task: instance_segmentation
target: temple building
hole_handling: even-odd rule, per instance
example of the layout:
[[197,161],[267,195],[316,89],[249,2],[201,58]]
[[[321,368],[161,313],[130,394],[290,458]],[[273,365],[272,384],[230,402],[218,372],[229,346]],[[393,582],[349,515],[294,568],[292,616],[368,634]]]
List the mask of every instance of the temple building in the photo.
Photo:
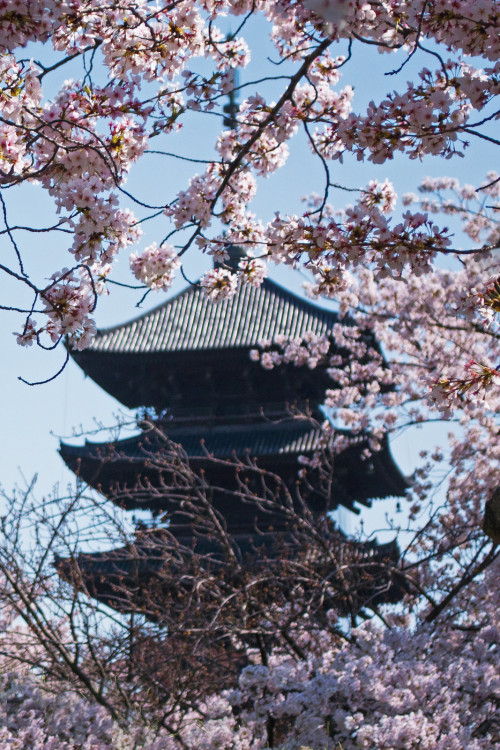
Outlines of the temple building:
[[[269,550],[278,534],[286,534],[288,517],[277,509],[271,513],[242,498],[236,490],[247,465],[250,477],[254,466],[279,478],[293,495],[297,482],[300,456],[311,457],[325,445],[320,423],[325,419],[320,409],[326,388],[332,385],[324,365],[313,369],[286,364],[268,370],[249,356],[263,341],[274,342],[278,336],[301,337],[308,333],[331,336],[339,316],[295,295],[267,278],[259,288],[244,284],[235,296],[217,305],[209,301],[200,285],[192,285],[161,305],[127,323],[99,331],[88,350],[70,352],[87,376],[127,407],[150,415],[139,424],[141,431],[136,437],[105,443],[86,442],[82,447],[61,443],[60,455],[71,470],[111,501],[130,511],[149,510],[168,530],[169,538],[199,545],[173,486],[179,454],[172,446],[178,446],[193,472],[215,489],[210,500],[240,549],[247,549],[258,528]],[[374,499],[403,495],[408,484],[392,458],[388,443],[366,460],[367,437],[352,437],[348,447],[334,459],[329,492],[311,490],[307,497],[308,509],[319,517],[342,506],[354,511],[356,502],[368,506]],[[80,567],[93,596],[114,605],[109,582],[114,575],[126,576],[130,566],[128,547],[109,552],[80,555]],[[138,532],[136,543],[144,552],[134,563],[137,575],[146,581],[169,562],[160,527]],[[396,555],[394,545],[364,545],[363,555]],[[233,247],[229,263],[237,264],[241,251]],[[60,560],[60,573],[69,577],[64,565]]]

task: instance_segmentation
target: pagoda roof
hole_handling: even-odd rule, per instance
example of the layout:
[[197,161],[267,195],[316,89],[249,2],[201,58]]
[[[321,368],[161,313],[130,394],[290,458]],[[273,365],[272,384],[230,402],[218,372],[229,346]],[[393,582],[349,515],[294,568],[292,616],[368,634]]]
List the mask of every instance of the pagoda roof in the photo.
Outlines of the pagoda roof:
[[[55,557],[54,563],[61,578],[115,609],[124,612],[140,611],[154,621],[158,606],[168,606],[169,600],[164,598],[171,592],[177,594],[182,584],[183,559],[181,550],[193,549],[211,570],[225,564],[225,552],[215,541],[200,537],[177,537],[174,531],[154,528],[137,533],[134,541],[122,547],[100,552],[81,553],[72,558]],[[379,544],[377,540],[361,542],[348,541],[340,531],[335,538],[332,534],[331,543],[346,565],[361,566],[356,592],[361,606],[400,601],[404,592],[400,584],[387,574],[387,565],[396,566],[400,556],[396,541]],[[295,557],[294,551],[303,552],[304,541],[289,534],[270,533],[259,536],[245,534],[232,537],[233,547],[244,566],[270,565],[288,555]],[[352,602],[353,591],[345,600],[345,571],[339,581],[338,595],[335,599],[336,608],[341,611]],[[323,551],[321,547],[309,560],[310,564],[319,570],[326,563],[331,568],[330,577],[334,573],[330,556],[322,560]]]
[[[317,423],[306,418],[289,418],[276,422],[265,422],[254,424],[244,424],[166,428],[168,440],[181,446],[193,465],[210,465],[211,458],[223,460],[255,458],[260,466],[280,472],[279,466],[285,466],[296,478],[298,456],[310,455],[324,447],[324,434]],[[148,477],[152,472],[150,459],[165,453],[166,447],[165,439],[152,430],[130,438],[110,443],[86,443],[82,446],[72,446],[61,442],[60,453],[65,463],[87,483],[112,496],[116,487],[136,481],[137,476]],[[349,446],[335,458],[335,474],[337,489],[332,507],[342,504],[353,510],[355,501],[368,505],[371,499],[403,495],[409,485],[394,461],[387,442],[366,461],[362,455],[367,446],[367,436],[350,436]],[[149,508],[147,495],[134,502],[133,491],[127,498],[119,491],[121,505],[128,508],[138,507]]]
[[[67,576],[72,565],[76,563],[87,576],[122,576],[147,578],[160,573],[167,566],[179,561],[178,550],[184,547],[188,549],[192,546],[196,553],[207,556],[215,564],[221,556],[221,549],[215,541],[191,534],[177,536],[174,530],[153,527],[136,533],[136,539],[130,544],[105,551],[79,553],[74,559],[55,556],[56,567],[60,567],[63,576]],[[257,559],[262,554],[268,555],[266,562],[290,549],[289,535],[293,539],[293,533],[288,535],[268,533],[257,535],[253,533],[232,536],[233,545],[244,547],[244,557],[253,551],[253,557]],[[398,545],[395,540],[383,543],[373,540],[361,542],[350,540],[339,530],[336,541],[340,548],[343,544],[348,549],[354,561],[390,559],[394,563],[398,561],[400,554]]]
[[99,330],[89,347],[82,352],[73,351],[72,355],[78,363],[84,355],[94,352],[134,354],[198,351],[256,347],[261,341],[271,341],[279,334],[297,338],[307,332],[327,335],[338,321],[337,313],[322,308],[290,292],[271,280],[265,279],[260,287],[243,284],[233,297],[220,303],[211,302],[199,284],[192,285],[154,309],[124,324]]
[[[264,422],[253,424],[225,424],[213,426],[166,427],[166,434],[171,442],[180,444],[189,458],[212,457],[220,459],[249,456],[256,457],[307,453],[319,449],[323,430],[306,418],[290,418],[275,422]],[[108,443],[97,443],[86,441],[84,446],[71,446],[62,442],[60,452],[63,457],[74,455],[104,459],[111,454],[130,460],[143,459],[146,455],[161,451],[166,441],[151,430],[130,438]]]

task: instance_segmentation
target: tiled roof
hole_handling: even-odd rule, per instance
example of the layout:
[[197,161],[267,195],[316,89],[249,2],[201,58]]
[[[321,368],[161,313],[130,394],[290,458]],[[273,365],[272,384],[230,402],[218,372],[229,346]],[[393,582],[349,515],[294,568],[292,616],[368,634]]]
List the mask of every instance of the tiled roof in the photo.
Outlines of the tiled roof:
[[[103,552],[80,553],[73,559],[55,556],[55,565],[64,577],[68,577],[72,566],[78,565],[81,572],[85,577],[104,576],[127,576],[138,579],[160,574],[163,568],[179,559],[174,557],[177,549],[175,528],[171,534],[161,536],[161,529],[151,529],[149,533],[142,533],[132,544]],[[394,564],[400,557],[399,549],[396,541],[380,543],[376,540],[365,542],[355,542],[346,538],[340,531],[335,538],[332,534],[331,544],[338,545],[339,552],[342,546],[353,562],[391,560]],[[284,549],[280,545],[280,535],[282,542],[293,542],[293,534],[257,534],[252,529],[252,533],[233,537],[233,542],[250,554],[257,549],[265,550],[270,559]],[[211,556],[214,561],[221,552],[216,541],[192,535],[189,537],[179,537],[180,546],[188,548],[193,544],[197,554]],[[321,554],[321,548],[316,552]]]
[[72,566],[77,562],[83,574],[90,577],[103,575],[112,576],[133,576],[137,578],[149,578],[154,574],[160,572],[165,565],[166,559],[165,548],[151,546],[141,549],[134,546],[124,547],[103,552],[83,553],[74,561],[56,556],[55,563],[58,570],[62,577],[69,578]]
[[[73,558],[54,558],[55,566],[61,578],[80,588],[85,588],[91,596],[122,612],[140,611],[154,621],[157,607],[169,606],[168,593],[189,585],[186,579],[183,584],[179,566],[185,569],[176,544],[177,534],[163,538],[153,528],[149,534],[141,535],[132,544],[106,552],[82,553]],[[404,590],[388,573],[387,568],[397,565],[400,555],[396,541],[380,544],[374,541],[360,543],[346,540],[341,533],[331,535],[327,556],[321,545],[309,552],[308,562],[312,569],[328,565],[330,583],[336,587],[337,593],[330,603],[341,613],[353,606],[353,597],[359,597],[359,604],[396,603],[401,600]],[[291,533],[255,536],[255,532],[243,536],[232,537],[238,557],[247,565],[265,565],[266,570],[284,553],[284,560],[303,551],[304,539]],[[212,570],[226,561],[224,553],[214,540],[196,536],[195,550]],[[343,561],[343,573],[337,577],[331,560],[337,556]],[[350,576],[351,587],[347,600],[345,592],[345,575]],[[179,540],[188,550],[194,541],[193,537]],[[278,576],[284,570],[280,565]]]
[[[207,453],[217,458],[230,458],[234,455],[242,457],[248,454],[256,457],[286,454],[299,454],[313,451],[320,446],[321,430],[307,419],[291,419],[275,423],[224,425],[212,427],[201,426],[167,430],[168,438],[173,442],[181,445],[189,457],[202,457]],[[113,443],[103,444],[87,442],[80,447],[61,444],[61,453],[64,458],[72,456],[95,458],[109,458],[114,454],[114,460],[144,459],[147,454],[159,451],[164,444],[153,431]]]
[[88,351],[122,353],[148,353],[253,347],[263,340],[272,340],[278,334],[295,337],[310,331],[316,334],[329,333],[337,320],[336,313],[321,308],[289,292],[267,278],[259,289],[245,284],[234,297],[217,304],[210,302],[200,286],[192,286],[153,310],[125,324],[99,331]]
[[[167,430],[168,438],[182,447],[191,460],[211,461],[207,454],[217,459],[246,458],[257,458],[260,466],[272,461],[278,473],[282,471],[280,457],[288,468],[295,466],[299,455],[310,455],[321,447],[322,431],[309,419],[290,419],[275,423],[263,423],[244,425],[200,426]],[[65,463],[91,485],[101,487],[105,493],[117,483],[132,481],[132,476],[154,474],[154,458],[162,455],[169,462],[169,446],[153,431],[115,443],[87,443],[82,446],[61,445],[60,452]],[[362,455],[367,438],[351,436],[351,445],[335,458],[335,477],[337,484],[334,501],[351,508],[355,501],[365,504],[375,498],[404,495],[408,485],[394,461],[387,443],[367,461]],[[147,492],[145,498],[134,497],[133,503],[148,507]]]

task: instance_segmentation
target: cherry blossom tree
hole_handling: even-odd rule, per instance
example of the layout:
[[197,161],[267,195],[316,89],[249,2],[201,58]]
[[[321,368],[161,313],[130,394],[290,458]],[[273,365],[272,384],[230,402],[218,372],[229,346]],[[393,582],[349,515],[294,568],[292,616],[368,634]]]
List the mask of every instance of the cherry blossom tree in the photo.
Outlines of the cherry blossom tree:
[[[312,492],[316,503],[329,504],[334,465],[325,461],[320,477],[310,471],[292,491],[279,476],[249,460],[209,460],[205,469],[223,471],[233,479],[230,486],[209,482],[205,472],[194,471],[181,447],[171,443],[155,424],[150,426],[163,440],[163,446],[144,450],[148,461],[162,477],[154,487],[138,476],[138,485],[118,488],[109,506],[87,492],[38,501],[32,487],[7,500],[10,506],[2,520],[0,560],[0,604],[4,617],[0,653],[12,672],[31,668],[57,694],[67,682],[121,726],[155,723],[168,735],[184,732],[184,726],[203,716],[202,704],[211,696],[236,686],[240,670],[249,665],[268,662],[274,652],[302,656],[303,621],[308,621],[310,637],[330,626],[333,633],[341,616],[355,623],[363,612],[377,613],[381,604],[400,600],[406,572],[398,564],[397,546],[351,541],[327,517],[318,518],[307,504]],[[163,521],[127,529],[118,506],[126,497],[140,502],[146,487],[149,498],[176,498],[177,534],[172,529],[168,510]],[[233,533],[212,499],[228,493],[258,516],[247,535]],[[269,726],[268,741],[274,739]]]
[[[241,283],[260,284],[271,262],[308,271],[308,294],[333,298],[350,321],[332,331],[337,348],[352,356],[330,356],[328,339],[266,341],[251,355],[265,367],[327,365],[333,381],[326,398],[330,424],[371,435],[368,450],[376,451],[384,437],[421,425],[446,425],[449,435],[423,450],[401,529],[402,564],[408,592],[402,604],[380,610],[369,622],[325,623],[312,634],[307,617],[298,620],[294,655],[279,642],[265,660],[258,655],[240,673],[238,684],[204,697],[185,712],[177,735],[169,734],[157,747],[260,748],[265,746],[331,748],[491,748],[500,742],[498,719],[499,683],[498,567],[500,459],[498,442],[500,274],[498,270],[500,177],[492,170],[479,184],[464,184],[455,177],[427,178],[398,201],[389,179],[374,179],[371,169],[395,160],[446,159],[448,173],[476,141],[492,151],[498,145],[499,7],[495,0],[406,0],[204,1],[103,3],[98,0],[19,2],[0,6],[2,116],[0,121],[2,232],[14,260],[1,262],[3,277],[28,293],[26,305],[3,304],[20,314],[19,344],[55,348],[64,336],[75,349],[87,346],[94,332],[93,314],[100,295],[111,291],[115,259],[130,249],[130,268],[143,293],[167,290],[189,254],[212,254],[218,265],[200,283],[215,304],[236,293]],[[127,190],[126,176],[140,159],[167,158],[169,135],[193,117],[203,123],[211,117],[225,118],[227,127],[174,199],[153,205]],[[301,132],[325,177],[300,214],[278,214],[266,225],[250,212],[260,181],[283,167]],[[43,227],[13,225],[9,220],[10,194],[23,189],[23,183],[35,183],[51,197],[57,214],[53,223]],[[392,62],[391,75],[374,85],[373,100],[361,112],[348,78],[350,64],[372,46]],[[69,251],[64,269],[49,268],[42,284],[27,272],[23,241],[34,228],[44,237],[64,237]],[[264,82],[238,83],[235,73],[249,62],[248,29],[255,16],[268,31],[277,55]],[[366,183],[352,192],[352,205],[337,204],[344,192],[331,169],[355,161],[367,163]],[[236,271],[225,262],[229,242],[247,248],[248,256]],[[163,222],[157,236],[142,244],[141,231],[152,220]],[[63,69],[80,65],[80,77],[52,85]],[[228,39],[219,28],[223,16],[232,17],[236,30]],[[368,354],[367,328],[379,344]],[[275,92],[270,100],[263,92],[270,81]]]
[[[49,750],[64,741],[68,750],[84,747],[111,750],[151,747],[157,750],[206,747],[233,750],[270,747],[351,748],[489,748],[499,741],[498,708],[498,545],[490,545],[473,526],[457,529],[458,539],[442,533],[440,546],[431,546],[438,521],[449,521],[443,510],[419,529],[400,560],[390,550],[348,541],[329,521],[315,519],[306,506],[309,481],[318,468],[304,467],[299,507],[279,478],[249,462],[225,462],[226,468],[236,472],[239,498],[264,510],[288,515],[289,532],[266,554],[266,534],[256,531],[253,549],[243,552],[212,505],[206,478],[193,472],[179,446],[169,445],[170,454],[152,452],[149,459],[165,469],[165,482],[149,492],[176,494],[198,542],[194,547],[170,535],[168,526],[126,531],[120,513],[86,492],[39,502],[30,488],[13,499],[1,527],[0,568],[2,708],[0,730],[5,746]],[[155,556],[164,562],[148,584],[140,572]],[[89,543],[112,548],[95,556],[78,550]],[[257,476],[259,491],[252,490],[248,474]],[[108,563],[107,574],[91,565]],[[144,492],[141,486],[116,492]],[[172,453],[178,457],[172,476]]]

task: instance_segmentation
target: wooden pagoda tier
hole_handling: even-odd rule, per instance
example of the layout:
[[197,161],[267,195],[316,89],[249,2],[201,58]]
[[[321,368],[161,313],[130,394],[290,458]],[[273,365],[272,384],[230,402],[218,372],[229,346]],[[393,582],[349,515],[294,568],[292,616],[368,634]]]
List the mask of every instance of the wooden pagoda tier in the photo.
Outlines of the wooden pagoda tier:
[[[260,469],[277,474],[290,489],[297,481],[299,456],[311,457],[316,451],[325,449],[323,432],[315,421],[306,418],[288,417],[274,423],[262,418],[249,424],[181,425],[156,422],[162,431],[151,429],[131,438],[110,443],[86,443],[82,447],[61,444],[60,453],[67,466],[90,485],[127,510],[145,509],[175,517],[176,504],[169,496],[168,489],[176,483],[169,466],[178,463],[175,448],[177,444],[195,473],[202,471],[211,486],[219,488],[213,500],[215,506],[225,517],[229,528],[242,528],[253,525],[255,506],[239,501],[234,495],[236,469],[242,477],[258,476],[258,472],[244,467],[253,460]],[[309,509],[322,514],[341,505],[356,512],[354,502],[370,506],[370,499],[404,495],[407,485],[392,457],[386,440],[381,450],[364,459],[363,452],[367,447],[367,438],[351,437],[349,446],[333,459],[333,492],[328,498],[319,492],[309,494],[308,501]],[[273,526],[280,525],[273,516]]]
[[264,341],[273,342],[277,336],[301,337],[307,332],[330,335],[338,320],[336,313],[321,308],[287,291],[267,278],[259,289],[245,284],[233,298],[218,304],[211,303],[200,286],[192,286],[153,310],[126,324],[99,331],[88,350],[70,352],[72,357],[89,377],[128,408],[153,407],[159,414],[167,409],[176,421],[219,422],[252,420],[263,408],[268,417],[285,412],[287,403],[314,410],[323,402],[325,389],[332,384],[324,368],[296,367],[290,364],[267,370],[250,359],[250,352]]
[[375,542],[353,542],[332,525],[327,546],[309,546],[307,540],[296,538],[291,534],[279,534],[278,544],[276,533],[233,534],[231,538],[236,561],[230,561],[222,544],[203,535],[194,542],[189,533],[172,535],[169,530],[160,528],[140,530],[129,544],[106,551],[80,554],[73,558],[56,557],[55,564],[60,576],[78,589],[83,590],[94,598],[122,613],[140,612],[150,620],[162,620],[162,613],[176,607],[184,608],[183,597],[189,598],[200,568],[209,576],[223,577],[237,589],[242,572],[252,570],[257,573],[263,565],[269,571],[277,562],[282,580],[286,580],[287,560],[291,562],[290,581],[295,580],[294,567],[298,559],[317,576],[323,569],[331,584],[330,599],[324,602],[325,609],[334,608],[342,614],[368,606],[401,601],[405,586],[393,574],[399,559],[399,550],[396,541],[382,544]]

